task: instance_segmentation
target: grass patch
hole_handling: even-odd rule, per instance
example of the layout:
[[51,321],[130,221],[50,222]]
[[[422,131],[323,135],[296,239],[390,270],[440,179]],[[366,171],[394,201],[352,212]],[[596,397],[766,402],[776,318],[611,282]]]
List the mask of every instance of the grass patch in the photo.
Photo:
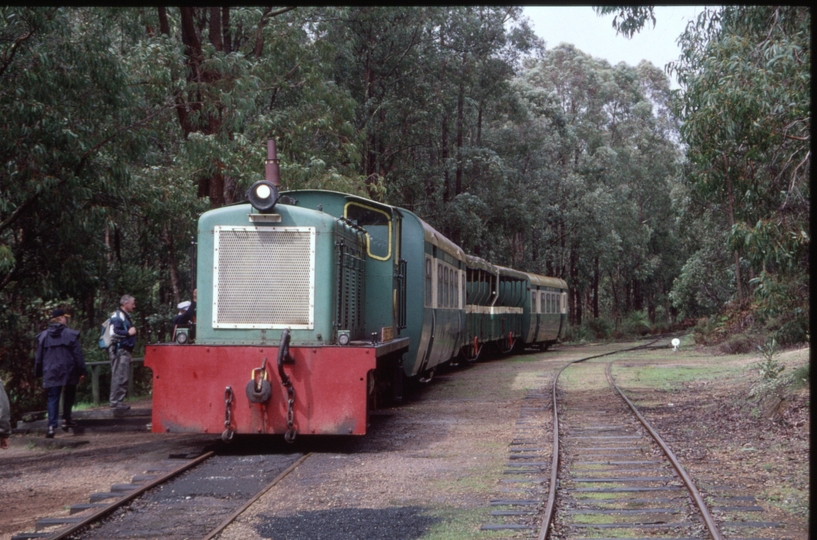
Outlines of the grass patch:
[[598,501],[611,500],[615,500],[619,498],[621,494],[613,493],[604,493],[582,492],[573,493],[574,498],[581,501],[584,500],[593,500]]
[[805,490],[789,487],[780,486],[775,488],[765,499],[771,505],[790,515],[803,519],[807,519],[809,514],[809,493]]
[[571,517],[574,523],[583,524],[606,524],[615,523],[618,517],[610,514],[575,514]]
[[637,383],[641,386],[666,390],[671,390],[686,382],[717,379],[740,372],[734,368],[719,366],[690,366],[670,365],[618,366],[614,364],[612,370],[613,377],[618,384],[630,384]]
[[482,524],[494,522],[490,515],[490,508],[466,510],[447,507],[430,509],[428,514],[440,520],[436,523],[422,536],[422,540],[463,540],[508,538],[508,531],[480,531]]
[[595,538],[632,538],[632,533],[624,529],[606,529],[602,531],[582,531],[582,537],[591,540]]
[[605,464],[578,464],[571,466],[571,470],[582,473],[592,471],[606,470],[610,466]]

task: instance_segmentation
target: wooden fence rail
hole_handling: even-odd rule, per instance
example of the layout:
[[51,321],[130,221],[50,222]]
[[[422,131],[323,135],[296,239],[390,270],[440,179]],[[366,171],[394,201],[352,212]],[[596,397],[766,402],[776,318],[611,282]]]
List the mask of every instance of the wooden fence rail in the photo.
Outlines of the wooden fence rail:
[[[99,406],[101,401],[100,400],[99,377],[101,366],[110,366],[110,361],[98,361],[96,362],[86,362],[86,366],[90,368],[92,383],[92,393],[94,406]],[[130,375],[128,381],[128,396],[133,396],[133,384],[134,364],[143,363],[144,358],[132,358],[130,368]]]

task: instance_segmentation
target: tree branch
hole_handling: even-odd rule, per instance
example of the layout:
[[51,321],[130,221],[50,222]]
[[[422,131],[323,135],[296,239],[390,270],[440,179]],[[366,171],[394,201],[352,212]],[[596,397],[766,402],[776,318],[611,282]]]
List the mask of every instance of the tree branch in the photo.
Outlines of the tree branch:
[[[106,144],[110,142],[123,133],[133,129],[146,123],[161,113],[174,107],[172,104],[157,110],[153,113],[135,122],[116,131],[107,137],[101,140],[84,154],[80,159],[80,162],[73,169],[74,174],[77,176],[86,163],[90,156],[97,152]],[[19,218],[21,214],[31,206],[39,197],[40,193],[34,193],[11,213],[3,222],[0,222],[0,232],[6,229]],[[66,178],[59,178],[55,187],[58,188],[65,184]],[[46,174],[46,178],[52,176]]]
[[271,7],[266,7],[257,26],[256,39],[254,50],[254,54],[256,58],[260,58],[263,52],[263,46],[264,42],[263,37],[263,30],[270,17],[274,17],[287,12],[296,8],[296,6],[289,6],[291,7],[286,7],[273,11]]

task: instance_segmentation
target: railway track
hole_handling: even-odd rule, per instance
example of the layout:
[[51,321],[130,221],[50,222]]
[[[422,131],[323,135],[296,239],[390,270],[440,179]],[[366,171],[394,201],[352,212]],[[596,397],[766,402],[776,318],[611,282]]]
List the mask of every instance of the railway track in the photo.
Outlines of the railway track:
[[[750,491],[739,486],[711,486],[712,480],[704,478],[706,498],[702,494],[671,449],[615,383],[610,367],[618,359],[600,359],[638,349],[656,347],[654,342],[634,348],[594,355],[569,362],[549,380],[552,389],[549,401],[543,392],[530,392],[526,399],[537,399],[536,413],[540,415],[547,410],[553,418],[537,418],[538,426],[553,434],[551,441],[526,437],[527,432],[521,432],[509,447],[508,473],[522,475],[500,481],[513,487],[503,487],[500,491],[519,495],[491,500],[493,522],[482,526],[482,530],[512,531],[515,539],[521,532],[542,540],[559,538],[605,540],[615,538],[650,538],[676,540],[711,538],[715,540],[748,538],[763,540],[787,537],[774,530],[783,524],[752,517],[752,512],[763,512]],[[518,428],[533,429],[523,418],[529,418],[531,409],[523,405]]]
[[722,539],[721,534],[706,504],[695,486],[672,452],[615,385],[610,373],[612,362],[584,364],[570,369],[585,370],[582,380],[593,379],[600,383],[590,390],[567,384],[562,392],[563,458],[560,468],[559,505],[551,511],[552,521],[550,528],[544,525],[538,537],[588,538],[601,534],[612,537],[681,539],[704,538]]
[[[499,494],[490,501],[492,522],[481,527],[513,538],[628,539],[659,538],[672,540],[698,538],[756,539],[793,538],[779,524],[763,519],[762,507],[736,477],[734,485],[725,485],[718,476],[708,477],[695,471],[703,497],[673,462],[671,449],[663,448],[616,388],[610,366],[626,352],[621,350],[574,360],[557,371],[546,371],[518,404],[519,415],[499,485]],[[113,486],[108,494],[99,494],[93,507],[78,508],[74,523],[38,522],[38,536],[15,535],[14,539],[33,538],[182,538],[217,539],[219,532],[309,455],[223,455],[183,456],[134,478],[130,484]],[[307,511],[293,515],[282,510],[275,518],[282,528],[300,519],[304,530],[313,531],[315,515],[336,526],[348,522],[339,516],[357,512],[359,532],[369,532],[378,522],[363,510],[352,505]],[[119,503],[103,508],[108,496]],[[702,499],[707,503],[702,511],[695,502]],[[394,520],[406,519],[404,513],[394,513]],[[672,442],[681,448],[684,441],[680,437]],[[706,465],[717,470],[716,459]],[[399,504],[388,511],[405,510]]]
[[125,538],[161,539],[166,540],[197,538],[208,540],[214,538],[260,497],[307,459],[312,454],[232,455],[218,455],[211,451],[196,457],[180,456],[159,464],[132,479],[131,484],[114,484],[109,492],[93,494],[88,502],[72,505],[69,516],[37,520],[34,532],[15,534],[11,540],[26,540],[36,538],[86,540]]

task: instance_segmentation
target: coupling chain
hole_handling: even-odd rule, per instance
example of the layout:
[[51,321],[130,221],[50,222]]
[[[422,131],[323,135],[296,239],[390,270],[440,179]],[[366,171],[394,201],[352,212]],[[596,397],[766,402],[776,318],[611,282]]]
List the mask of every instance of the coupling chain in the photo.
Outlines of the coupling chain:
[[224,422],[225,430],[222,434],[222,439],[226,442],[231,442],[235,432],[231,427],[232,422],[231,417],[231,405],[233,401],[233,391],[230,385],[225,388],[225,420]]
[[287,388],[288,398],[287,423],[288,428],[285,437],[286,442],[290,443],[294,442],[297,433],[293,426],[294,422],[294,409],[295,395],[294,388],[288,380],[285,384]]

